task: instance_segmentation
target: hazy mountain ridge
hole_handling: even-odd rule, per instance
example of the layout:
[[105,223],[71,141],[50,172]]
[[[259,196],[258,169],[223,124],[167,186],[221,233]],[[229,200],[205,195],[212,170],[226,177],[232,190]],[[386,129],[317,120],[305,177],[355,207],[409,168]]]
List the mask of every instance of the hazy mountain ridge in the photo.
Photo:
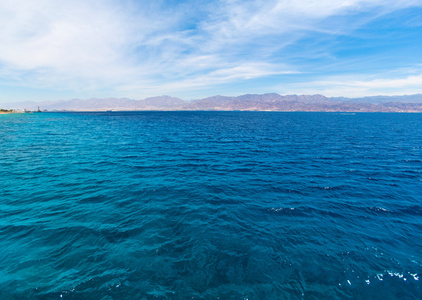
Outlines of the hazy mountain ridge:
[[171,110],[234,110],[257,111],[312,111],[345,112],[422,112],[422,94],[398,96],[383,96],[356,98],[333,97],[331,98],[318,94],[314,95],[281,95],[274,93],[269,93],[265,94],[247,94],[234,97],[218,95],[196,100],[188,101],[179,98],[168,96],[162,96],[152,97],[141,100],[137,100],[126,98],[93,98],[85,100],[79,99],[64,100],[60,101],[30,102],[23,102],[14,104],[2,105],[5,108],[36,110],[39,106],[41,110],[54,111],[129,111],[158,110],[162,111]]

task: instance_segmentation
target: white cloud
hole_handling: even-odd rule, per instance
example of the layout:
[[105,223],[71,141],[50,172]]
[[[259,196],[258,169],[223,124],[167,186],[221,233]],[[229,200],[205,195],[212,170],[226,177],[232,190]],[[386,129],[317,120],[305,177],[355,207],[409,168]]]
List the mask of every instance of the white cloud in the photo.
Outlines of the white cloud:
[[[297,84],[292,88],[288,90],[284,90],[285,93],[296,94],[294,93],[317,94],[323,94],[327,96],[335,97],[339,96],[352,97],[373,96],[380,95],[397,95],[422,93],[422,70],[416,66],[415,68],[401,69],[390,73],[397,73],[394,78],[387,78],[382,76],[385,74],[378,74],[370,76],[357,75],[351,76],[333,76],[320,80]],[[414,74],[408,73],[415,73],[418,68],[420,73]],[[285,87],[279,86],[277,90],[283,89]]]
[[139,72],[136,65],[131,64],[131,49],[156,31],[162,26],[158,20],[149,19],[144,22],[138,22],[146,16],[138,15],[136,21],[130,13],[114,6],[109,1],[73,1],[69,2],[42,0],[40,1],[1,1],[0,6],[0,28],[3,28],[0,37],[0,63],[2,67],[2,75],[5,76],[12,72],[22,72],[21,81],[27,80],[26,84],[51,86],[71,84],[82,88],[121,82],[123,78],[136,76]]
[[[296,1],[284,0],[262,1],[258,0],[252,1],[241,1],[225,0],[221,9],[216,12],[220,16],[204,22],[204,28],[212,33],[215,37],[219,36],[224,39],[229,38],[236,42],[240,39],[250,39],[251,37],[272,34],[280,35],[294,31],[307,30],[316,31],[328,29],[319,23],[329,17],[349,14],[353,14],[364,11],[371,11],[374,16],[387,13],[395,10],[415,6],[415,5],[422,6],[422,1],[392,0],[349,0],[345,1],[331,0],[308,0]],[[350,30],[350,23],[346,24],[337,23],[335,28],[328,28],[334,32],[340,32],[343,30]]]
[[[202,74],[193,74],[180,79],[176,81],[172,80],[159,82],[150,82],[141,88],[138,86],[130,85],[119,87],[123,91],[136,91],[143,92],[150,96],[160,94],[156,91],[166,91],[166,93],[183,94],[188,90],[191,91],[205,88],[207,89],[216,87],[219,85],[226,84],[236,80],[250,80],[262,77],[276,75],[291,74],[298,73],[297,71],[288,69],[288,66],[280,65],[273,65],[262,63],[256,63],[252,62],[239,65],[228,65],[219,69]],[[190,93],[194,95],[198,93]]]

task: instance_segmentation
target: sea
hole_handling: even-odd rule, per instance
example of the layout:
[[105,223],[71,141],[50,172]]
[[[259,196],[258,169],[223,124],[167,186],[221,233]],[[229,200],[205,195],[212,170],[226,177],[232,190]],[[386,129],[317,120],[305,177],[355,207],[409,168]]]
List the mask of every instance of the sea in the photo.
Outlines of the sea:
[[178,112],[113,112],[12,114],[0,115],[0,299],[341,299],[422,299],[422,114],[414,113],[225,112]]

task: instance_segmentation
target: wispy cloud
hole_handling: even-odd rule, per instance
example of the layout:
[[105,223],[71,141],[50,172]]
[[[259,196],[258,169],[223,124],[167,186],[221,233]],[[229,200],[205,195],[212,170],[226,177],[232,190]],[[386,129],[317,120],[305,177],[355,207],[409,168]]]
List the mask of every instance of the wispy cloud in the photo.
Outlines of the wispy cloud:
[[[172,93],[178,94],[187,90],[199,90],[204,88],[218,90],[218,86],[238,80],[251,80],[262,77],[277,75],[283,75],[297,73],[280,66],[276,69],[274,65],[269,65],[262,63],[246,63],[242,65],[237,65],[232,67],[222,68],[203,74],[199,74],[186,77],[177,81],[173,81],[163,82],[148,85],[141,90],[155,91],[160,89]],[[126,87],[124,88],[129,90],[139,88],[134,86]]]
[[[388,74],[380,74],[368,76],[362,75],[353,75],[329,76],[321,80],[292,84],[289,90],[285,90],[286,93],[308,93],[310,94],[321,93],[327,96],[337,96],[356,97],[365,96],[388,95],[397,95],[421,93],[422,79],[422,68],[416,66],[412,68],[401,69],[393,71]],[[286,87],[275,87],[279,90]],[[390,78],[385,76],[390,74]]]
[[[222,0],[209,1],[205,4],[194,1],[118,1],[104,0],[84,1],[80,0],[68,1],[41,0],[34,2],[19,0],[5,0],[0,2],[0,85],[14,87],[29,87],[48,90],[90,92],[105,90],[126,93],[122,96],[138,97],[174,92],[183,96],[183,90],[191,89],[208,91],[209,87],[217,88],[221,84],[245,82],[245,92],[253,92],[247,89],[251,80],[269,78],[268,89],[274,86],[274,77],[303,74],[299,82],[310,81],[316,89],[319,81],[321,87],[332,83],[334,87],[338,81],[324,80],[324,76],[314,73],[326,63],[324,59],[347,62],[331,44],[339,36],[355,36],[356,32],[372,21],[395,12],[411,7],[422,7],[422,0],[351,0],[343,1],[325,0],[289,1],[285,0],[256,1]],[[359,87],[362,92],[370,90],[361,79],[344,85]],[[398,81],[397,85],[407,86],[407,81]],[[306,77],[309,72],[321,78]],[[382,78],[373,80],[374,84],[379,80],[380,90]]]

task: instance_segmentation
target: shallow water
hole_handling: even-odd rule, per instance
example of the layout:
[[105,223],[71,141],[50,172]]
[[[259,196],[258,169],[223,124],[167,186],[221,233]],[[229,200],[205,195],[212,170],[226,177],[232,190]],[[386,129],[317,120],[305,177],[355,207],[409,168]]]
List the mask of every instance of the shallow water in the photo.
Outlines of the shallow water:
[[115,112],[111,113],[55,113],[0,115],[0,299],[215,299],[369,299],[422,299],[422,186],[422,114],[221,112]]

